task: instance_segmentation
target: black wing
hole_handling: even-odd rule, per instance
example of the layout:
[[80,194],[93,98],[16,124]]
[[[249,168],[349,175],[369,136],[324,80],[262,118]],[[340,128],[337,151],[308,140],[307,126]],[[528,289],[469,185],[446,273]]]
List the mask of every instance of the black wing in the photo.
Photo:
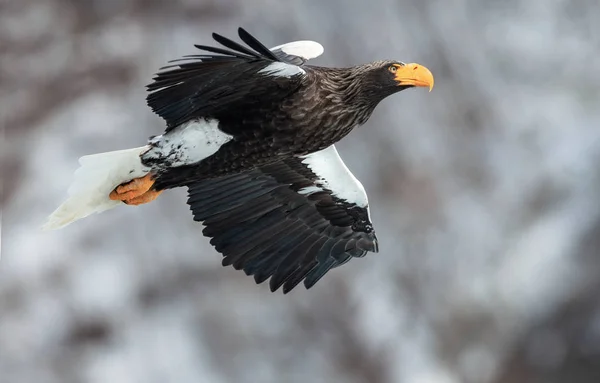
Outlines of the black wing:
[[232,265],[237,269],[243,269],[247,275],[253,275],[258,284],[270,279],[270,290],[274,291],[283,286],[283,292],[287,293],[304,280],[305,288],[310,288],[332,268],[344,264],[354,257],[364,257],[368,251],[378,252],[378,244],[369,216],[366,193],[360,184],[345,167],[334,146],[301,158],[289,158],[242,173],[201,181],[190,186],[188,203],[196,221],[201,221],[205,227],[202,234],[213,239],[209,242],[224,256],[223,266]]
[[154,82],[146,87],[150,93],[147,97],[147,103],[154,112],[167,121],[167,131],[194,118],[207,117],[216,117],[221,113],[251,106],[245,104],[266,98],[279,101],[295,91],[300,85],[303,71],[298,68],[297,75],[289,76],[273,76],[261,71],[274,62],[279,62],[294,65],[295,56],[287,55],[279,48],[274,53],[243,29],[239,28],[239,36],[247,47],[213,32],[213,39],[225,48],[200,45],[194,45],[199,49],[209,52],[209,54],[191,55],[171,62],[183,62],[165,67],[153,78]]

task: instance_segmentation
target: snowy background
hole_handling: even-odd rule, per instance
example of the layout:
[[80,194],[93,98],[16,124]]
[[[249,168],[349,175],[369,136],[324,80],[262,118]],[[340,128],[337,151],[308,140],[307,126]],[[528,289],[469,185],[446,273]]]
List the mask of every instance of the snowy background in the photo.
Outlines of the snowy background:
[[[596,0],[410,1],[153,0],[16,0],[0,2],[0,100],[2,192],[2,257],[0,265],[0,383],[258,382],[597,383],[600,379],[600,5]],[[95,215],[57,232],[41,232],[38,227],[64,198],[80,155],[138,146],[164,129],[163,122],[146,107],[144,86],[166,61],[194,52],[193,43],[209,44],[211,31],[235,37],[237,26],[243,26],[269,46],[300,39],[315,39],[326,47],[315,65],[348,66],[387,57],[427,65],[436,77],[434,91],[409,90],[384,100],[367,124],[337,145],[343,158],[368,191],[382,251],[332,271],[310,291],[299,288],[288,295],[273,294],[241,272],[219,266],[221,261],[191,217],[183,189],[163,194],[155,203]]]

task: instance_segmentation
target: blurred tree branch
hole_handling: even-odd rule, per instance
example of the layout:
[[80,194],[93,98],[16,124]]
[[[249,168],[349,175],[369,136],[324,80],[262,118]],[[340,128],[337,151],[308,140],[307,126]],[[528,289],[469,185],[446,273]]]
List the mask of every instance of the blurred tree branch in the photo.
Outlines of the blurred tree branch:
[[[115,92],[129,87],[135,76],[139,63],[124,57],[114,57],[108,52],[91,57],[86,45],[92,35],[116,18],[125,16],[145,28],[151,28],[158,18],[165,22],[165,15],[176,21],[186,20],[201,21],[225,17],[233,11],[237,1],[184,1],[132,0],[121,2],[109,2],[98,0],[48,0],[43,3],[33,0],[24,0],[0,5],[0,49],[3,53],[0,59],[1,97],[4,101],[0,107],[2,126],[5,130],[5,140],[14,144],[26,134],[37,128],[45,119],[72,102],[92,92]],[[0,205],[5,204],[12,194],[24,162],[20,151],[6,150],[1,155],[3,180],[8,180],[0,197]],[[39,75],[40,58],[50,54],[64,56],[62,67]],[[36,21],[45,28],[30,33],[27,25]]]

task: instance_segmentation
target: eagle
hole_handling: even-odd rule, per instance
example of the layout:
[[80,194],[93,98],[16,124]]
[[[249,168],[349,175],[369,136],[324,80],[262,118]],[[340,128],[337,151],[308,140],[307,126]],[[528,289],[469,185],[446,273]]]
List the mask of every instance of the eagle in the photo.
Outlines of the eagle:
[[151,202],[167,189],[187,186],[189,206],[195,221],[203,223],[203,234],[223,257],[222,264],[243,271],[259,284],[268,280],[271,292],[281,288],[285,295],[302,282],[307,290],[316,284],[329,270],[378,250],[378,242],[371,220],[367,195],[363,186],[346,166],[334,145],[357,127],[366,123],[379,103],[388,96],[413,87],[434,88],[433,74],[423,65],[391,60],[376,61],[357,66],[336,68],[307,65],[308,61],[321,55],[325,49],[315,41],[296,41],[269,48],[244,29],[238,28],[240,43],[213,32],[212,37],[220,46],[194,45],[202,52],[177,59],[160,69],[148,86],[147,105],[167,123],[163,134],[150,137],[145,146],[89,155],[81,157],[66,199],[48,218],[43,229],[58,229],[86,216],[122,205],[134,206]]

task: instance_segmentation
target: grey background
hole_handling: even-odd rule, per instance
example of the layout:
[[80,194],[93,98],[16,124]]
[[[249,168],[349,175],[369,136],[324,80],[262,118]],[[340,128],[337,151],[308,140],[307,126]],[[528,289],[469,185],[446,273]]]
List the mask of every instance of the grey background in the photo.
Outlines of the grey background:
[[[422,1],[321,1],[231,0],[193,1],[16,0],[0,3],[0,106],[2,133],[2,259],[0,265],[0,382],[20,382],[410,382],[452,383],[457,382],[600,382],[600,91],[600,4],[594,0]],[[40,232],[39,226],[64,197],[81,155],[142,145],[148,136],[162,133],[164,123],[146,107],[144,86],[166,61],[194,52],[193,43],[211,43],[210,32],[233,36],[241,25],[270,46],[301,39],[321,41],[326,51],[314,64],[343,67],[386,57],[429,66],[437,83],[433,91],[409,90],[383,101],[367,124],[337,145],[343,158],[368,191],[382,252],[337,268],[311,290],[298,289],[288,296],[272,293],[240,272],[220,266],[221,260],[191,218],[183,189],[164,194],[153,204],[121,208],[87,218],[58,232]]]

